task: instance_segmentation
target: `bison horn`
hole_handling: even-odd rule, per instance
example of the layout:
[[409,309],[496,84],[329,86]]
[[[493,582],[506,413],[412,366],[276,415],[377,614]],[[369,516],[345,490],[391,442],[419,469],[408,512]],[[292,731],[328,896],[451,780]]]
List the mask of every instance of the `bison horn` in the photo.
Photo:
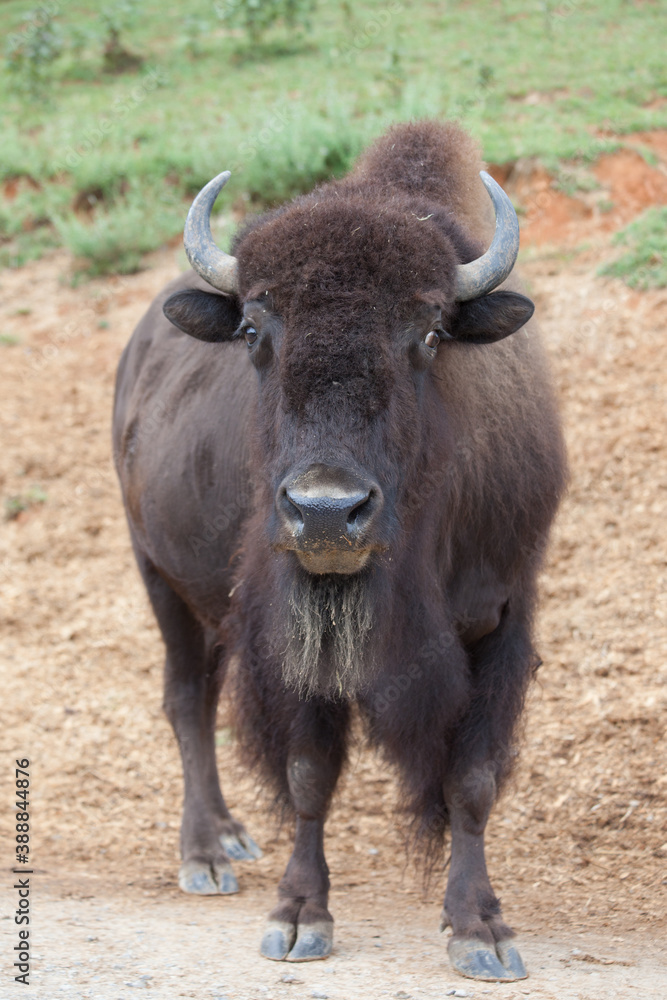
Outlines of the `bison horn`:
[[184,248],[189,261],[195,271],[208,283],[219,290],[230,294],[238,292],[238,264],[236,258],[222,252],[214,242],[210,227],[210,216],[214,202],[231,175],[229,171],[224,171],[209,182],[197,195],[188,213],[184,231]]
[[458,265],[456,279],[456,292],[455,297],[457,301],[467,301],[484,295],[491,291],[507,278],[515,264],[519,249],[519,227],[516,213],[508,196],[487,172],[481,171],[480,176],[493,202],[496,219],[495,235],[492,242],[485,254],[470,263]]

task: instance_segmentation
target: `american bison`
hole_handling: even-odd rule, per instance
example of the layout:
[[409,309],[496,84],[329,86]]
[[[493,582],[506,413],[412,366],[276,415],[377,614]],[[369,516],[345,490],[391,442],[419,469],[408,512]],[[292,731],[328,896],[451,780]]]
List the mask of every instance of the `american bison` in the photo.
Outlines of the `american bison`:
[[179,885],[190,894],[231,893],[239,889],[229,861],[259,856],[259,849],[224,803],[216,767],[214,733],[218,696],[230,663],[239,744],[295,818],[294,848],[261,944],[264,957],[297,961],[325,958],[332,950],[333,919],[327,907],[329,880],[323,848],[324,820],[346,756],[354,705],[368,734],[398,772],[417,842],[432,859],[450,829],[451,860],[442,916],[453,966],[466,977],[495,980],[520,979],[527,974],[487,875],[483,842],[488,815],[512,765],[514,731],[537,660],[531,636],[537,575],[567,473],[559,419],[545,359],[531,319],[533,304],[508,280],[518,253],[518,223],[508,197],[480,167],[477,145],[454,124],[419,122],[393,127],[367,150],[349,175],[245,223],[228,256],[213,243],[209,223],[212,205],[230,175],[224,172],[200,191],[187,218],[184,245],[194,269],[167,286],[142,319],[119,363],[114,416],[114,451],[136,558],[166,644],[164,705],[180,746],[185,782]]

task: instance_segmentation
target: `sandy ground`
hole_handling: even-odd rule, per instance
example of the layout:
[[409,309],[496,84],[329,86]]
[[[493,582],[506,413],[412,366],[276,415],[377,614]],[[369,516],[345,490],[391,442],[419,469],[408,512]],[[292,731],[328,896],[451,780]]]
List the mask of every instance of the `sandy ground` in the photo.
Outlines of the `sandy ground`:
[[[0,997],[131,999],[139,988],[158,998],[352,998],[460,996],[578,1000],[633,996],[663,1000],[667,993],[666,895],[667,891],[667,597],[667,477],[665,341],[667,292],[635,293],[619,282],[595,276],[599,265],[614,254],[609,234],[652,200],[667,200],[664,136],[650,137],[661,164],[601,161],[601,182],[616,199],[615,212],[598,212],[585,198],[568,207],[537,173],[530,184],[519,170],[507,179],[527,204],[522,271],[534,295],[560,390],[572,465],[572,487],[557,524],[543,581],[538,643],[544,662],[529,699],[521,760],[513,786],[495,810],[489,829],[488,862],[508,919],[520,935],[532,978],[513,985],[480,984],[457,977],[448,966],[444,938],[436,931],[445,875],[437,875],[428,890],[406,856],[392,777],[360,743],[341,788],[326,832],[337,932],[335,953],[327,962],[293,966],[262,961],[256,949],[289,849],[289,830],[278,830],[253,779],[237,762],[229,719],[220,713],[219,762],[227,800],[266,851],[261,862],[237,866],[242,892],[238,897],[187,898],[176,888],[181,781],[177,750],[161,708],[161,643],[133,563],[110,459],[109,422],[115,364],[129,333],[153,295],[184,265],[179,249],[165,249],[138,275],[70,287],[71,260],[61,253],[0,278],[0,330],[20,342],[0,345],[1,443],[0,482],[3,499],[42,489],[47,498],[0,525],[2,736],[0,832],[7,847],[3,854]],[[30,988],[14,985],[9,971],[15,938],[13,874],[13,758],[31,759],[33,966]]]

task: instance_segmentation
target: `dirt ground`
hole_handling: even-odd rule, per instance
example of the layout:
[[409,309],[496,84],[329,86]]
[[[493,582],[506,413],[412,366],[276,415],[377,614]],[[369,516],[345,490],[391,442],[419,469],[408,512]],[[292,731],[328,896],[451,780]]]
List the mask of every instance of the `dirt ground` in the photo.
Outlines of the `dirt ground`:
[[[651,167],[632,148],[601,160],[595,171],[613,210],[555,192],[541,173],[517,169],[505,177],[510,191],[525,205],[522,272],[537,305],[561,397],[572,466],[572,486],[558,521],[543,581],[538,643],[544,663],[529,698],[520,767],[489,825],[488,858],[495,887],[520,938],[531,978],[508,986],[471,982],[453,974],[437,927],[445,876],[423,891],[420,873],[407,862],[392,777],[361,744],[341,786],[326,832],[336,930],[335,954],[326,962],[294,966],[259,959],[261,928],[289,853],[288,830],[277,830],[252,777],[240,768],[225,713],[220,717],[219,762],[227,801],[266,851],[259,863],[236,865],[243,891],[237,897],[185,897],[176,886],[181,780],[177,749],[161,709],[161,643],[133,562],[110,458],[109,425],[114,371],[121,349],[152,296],[185,264],[178,247],[154,255],[140,275],[70,286],[71,260],[62,252],[0,278],[0,333],[16,335],[20,343],[0,345],[2,414],[1,495],[8,499],[40,486],[47,498],[0,525],[2,747],[3,856],[0,997],[127,999],[146,988],[153,997],[231,998],[241,1000],[458,996],[579,1000],[633,996],[655,1000],[667,996],[667,737],[667,441],[667,372],[664,366],[667,290],[637,294],[618,281],[595,276],[599,265],[614,256],[610,234],[649,203],[667,201],[667,135],[640,137],[661,159]],[[33,853],[32,986],[16,986],[9,971],[16,937],[11,785],[15,757],[30,757]]]

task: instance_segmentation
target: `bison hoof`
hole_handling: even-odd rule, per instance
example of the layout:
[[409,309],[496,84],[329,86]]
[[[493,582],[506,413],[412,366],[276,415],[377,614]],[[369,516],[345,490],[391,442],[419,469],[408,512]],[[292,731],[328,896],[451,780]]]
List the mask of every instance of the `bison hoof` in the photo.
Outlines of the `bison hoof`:
[[329,921],[320,921],[316,923],[300,925],[296,929],[292,923],[278,921],[269,921],[261,945],[261,954],[267,958],[279,961],[303,962],[324,959],[330,955],[333,947],[333,923]]
[[238,882],[230,866],[224,863],[211,863],[191,860],[183,863],[180,869],[178,881],[180,889],[186,893],[203,895],[220,894],[233,894],[239,891]]
[[463,976],[488,982],[503,981],[514,981],[527,978],[527,972],[520,955],[513,940],[501,941],[495,945],[495,950],[478,939],[460,939],[452,936],[447,947],[452,965]]
[[269,921],[266,928],[261,944],[260,951],[263,957],[273,960],[281,961],[286,959],[296,938],[296,930],[293,924],[280,921]]
[[242,831],[237,834],[222,834],[219,838],[221,845],[230,859],[235,860],[255,860],[262,857],[262,852],[260,848],[248,834]]
[[331,953],[333,945],[333,923],[329,921],[321,921],[313,924],[299,925],[295,944],[287,956],[287,961],[302,962],[327,958]]
[[528,978],[528,973],[514,941],[510,939],[509,940],[501,941],[496,944],[496,951],[503,965],[512,975],[515,980]]

